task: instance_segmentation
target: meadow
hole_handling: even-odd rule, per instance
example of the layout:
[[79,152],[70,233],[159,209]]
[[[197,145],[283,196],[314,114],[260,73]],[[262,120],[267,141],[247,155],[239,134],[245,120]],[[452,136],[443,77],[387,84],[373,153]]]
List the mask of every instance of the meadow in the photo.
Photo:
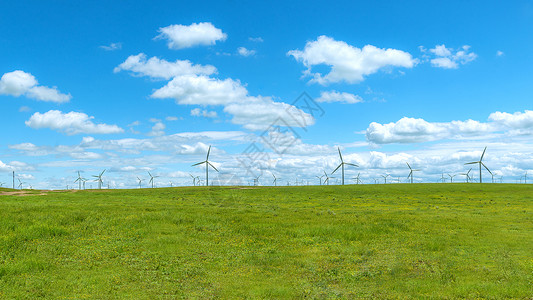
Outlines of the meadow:
[[30,191],[23,195],[6,194],[9,190],[0,188],[0,256],[0,298],[127,298],[148,299],[185,298],[493,298],[533,299],[533,185],[503,184],[463,184],[403,184],[291,187],[191,187],[128,190]]

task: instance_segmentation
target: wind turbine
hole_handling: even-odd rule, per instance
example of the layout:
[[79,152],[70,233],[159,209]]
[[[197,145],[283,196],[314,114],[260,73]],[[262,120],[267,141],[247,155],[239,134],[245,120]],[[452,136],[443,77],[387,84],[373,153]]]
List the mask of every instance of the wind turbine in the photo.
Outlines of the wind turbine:
[[189,174],[193,180],[193,186],[196,186],[196,179],[193,175],[189,173]]
[[410,170],[410,172],[408,176],[407,175],[408,180],[410,177],[411,183],[413,183],[413,172],[417,171],[421,171],[418,169],[412,169],[410,165],[408,165],[410,164],[406,162],[406,163],[408,166]]
[[486,146],[481,156],[479,161],[471,162],[465,164],[465,165],[472,164],[479,164],[479,173],[480,183],[482,183],[482,165],[492,176],[492,173],[488,168],[482,161],[483,157],[487,148]]
[[524,176],[524,183],[527,184],[527,170]]
[[82,178],[83,186],[84,191],[85,189],[85,184],[88,179]]
[[326,184],[326,181],[328,186],[329,184],[329,179],[332,178],[336,178],[334,177],[329,177],[325,171],[324,170],[324,175],[326,178],[323,183]]
[[361,182],[360,177],[360,173],[357,173],[359,174],[355,177],[351,179],[355,179],[356,183],[356,184],[360,184]]
[[207,153],[206,160],[192,165],[193,166],[195,166],[200,165],[205,163],[206,165],[206,186],[209,186],[208,175],[209,166],[211,166],[215,171],[219,172],[213,164],[210,164],[212,163],[208,161],[211,147],[210,145]]
[[445,183],[445,178],[444,173],[442,173],[441,178],[441,182],[444,183]]
[[142,183],[143,179],[141,179],[137,176],[138,181],[139,185],[139,189],[143,188],[142,187]]
[[149,182],[150,185],[151,183],[152,187],[153,189],[154,187],[154,178],[158,178],[160,176],[152,176],[152,175],[148,170],[149,175],[151,178]]
[[448,174],[449,178],[450,176],[451,183],[453,183],[453,179],[456,175],[457,177],[457,174],[453,175]]
[[92,176],[96,178],[97,179],[93,180],[98,182],[98,188],[101,189],[102,183],[103,185],[102,176],[106,170],[105,169],[98,175],[94,175]]
[[272,175],[274,179],[272,183],[273,184],[276,186],[277,186],[277,178],[272,172]]
[[260,175],[258,176],[253,179],[254,185],[254,186],[258,186],[259,184],[259,178],[262,176]]
[[340,149],[338,146],[338,150],[341,162],[339,165],[331,174],[335,173],[338,169],[342,167],[342,185],[344,185],[344,165],[348,165],[356,167],[358,167],[358,165],[350,163],[347,163],[343,161],[342,155],[340,151]]
[[17,179],[19,182],[18,188],[21,189],[22,189],[22,187],[23,183],[21,182],[20,178],[17,178]]
[[74,183],[78,182],[79,184],[79,190],[81,190],[81,187],[83,178],[81,176],[79,170],[78,172],[78,177],[74,182]]
[[470,173],[472,169],[471,169],[466,173],[462,173],[459,175],[465,175],[466,177],[466,182],[468,183],[470,182],[470,178],[469,173]]
[[319,179],[319,185],[322,185],[322,178],[325,176],[323,175],[321,176],[314,176]]
[[387,181],[387,177],[391,175],[389,174],[385,174],[387,175],[379,175],[384,178],[384,182],[386,185]]

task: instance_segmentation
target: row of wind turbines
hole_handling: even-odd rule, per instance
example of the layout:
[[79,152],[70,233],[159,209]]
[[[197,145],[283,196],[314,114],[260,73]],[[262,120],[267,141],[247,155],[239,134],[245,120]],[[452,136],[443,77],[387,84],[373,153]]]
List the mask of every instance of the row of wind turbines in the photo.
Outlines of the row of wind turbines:
[[[323,169],[324,175],[314,177],[319,179],[319,185],[329,185],[331,179],[336,178],[331,176],[341,169],[341,184],[345,185],[345,166],[358,168],[358,165],[344,161],[340,148],[338,148],[338,152],[340,160],[340,164],[329,174]],[[194,164],[191,166],[197,166],[205,164],[205,185],[209,187],[209,169],[211,168],[217,172],[220,172],[209,160],[211,146],[209,146],[205,160]],[[479,183],[483,183],[482,173],[484,167],[491,175],[492,177],[492,182],[494,182],[494,175],[488,167],[484,164],[483,160],[487,147],[485,147],[479,160],[471,162],[465,163],[465,165],[479,165]],[[474,178],[470,174],[472,168],[465,173],[457,174],[447,174],[452,182],[454,177],[458,175],[466,176],[466,183],[474,182]],[[103,185],[103,176],[107,169],[105,169],[97,175],[92,175],[93,181],[98,183],[98,189],[101,189]],[[414,172],[423,171],[419,169],[413,169],[410,164],[406,162],[409,172],[407,178],[407,182],[414,183]],[[85,189],[85,183],[90,180],[82,177],[80,171],[78,171],[78,176],[74,183],[78,183],[78,189]],[[154,176],[148,171],[150,179],[148,183],[153,189],[155,186],[155,179],[161,176]],[[202,181],[199,176],[190,175],[193,181],[194,186],[201,185]],[[356,184],[361,184],[360,173],[356,177],[352,178]],[[272,173],[273,178],[272,185],[277,186],[277,182],[279,178]],[[258,187],[260,175],[253,179],[253,185]],[[146,179],[142,179],[137,176],[139,188],[142,188],[142,183]],[[381,175],[385,184],[390,174]],[[24,183],[18,178],[19,183],[18,188],[22,189]],[[13,171],[13,188],[15,188],[15,174]],[[443,172],[441,182],[447,182]],[[527,171],[524,177],[524,183],[527,183]],[[374,183],[378,183],[378,179],[374,178]],[[0,188],[5,183],[0,183]],[[398,184],[400,181],[400,177],[398,177]],[[30,184],[30,189],[34,188]],[[296,181],[297,186],[300,182]],[[286,185],[290,185],[289,181]],[[500,182],[503,180],[500,177]],[[169,183],[172,187],[172,182]]]

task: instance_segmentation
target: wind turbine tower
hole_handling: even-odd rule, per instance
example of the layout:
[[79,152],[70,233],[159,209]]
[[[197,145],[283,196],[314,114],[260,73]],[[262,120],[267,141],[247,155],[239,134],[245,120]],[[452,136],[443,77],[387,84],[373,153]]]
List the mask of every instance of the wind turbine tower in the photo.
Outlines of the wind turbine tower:
[[486,146],[481,156],[479,161],[471,162],[465,164],[465,165],[474,164],[479,164],[479,182],[482,183],[482,165],[492,176],[492,173],[488,168],[482,161],[483,158],[487,148]]
[[410,172],[408,176],[407,175],[408,180],[410,178],[411,183],[413,183],[413,172],[417,171],[421,171],[418,169],[412,169],[410,165],[408,165],[410,164],[406,162],[406,163],[408,166],[410,170]]
[[338,150],[341,162],[339,165],[331,174],[335,173],[340,167],[342,170],[342,185],[344,185],[344,165],[348,165],[356,167],[358,167],[358,165],[350,163],[348,163],[344,162],[341,152],[339,147],[338,146]]
[[209,166],[213,168],[215,171],[219,172],[217,168],[210,162],[208,161],[211,147],[210,145],[207,154],[206,159],[207,160],[191,165],[194,166],[200,165],[205,163],[206,165],[206,186],[209,186],[209,174],[208,169],[209,171]]

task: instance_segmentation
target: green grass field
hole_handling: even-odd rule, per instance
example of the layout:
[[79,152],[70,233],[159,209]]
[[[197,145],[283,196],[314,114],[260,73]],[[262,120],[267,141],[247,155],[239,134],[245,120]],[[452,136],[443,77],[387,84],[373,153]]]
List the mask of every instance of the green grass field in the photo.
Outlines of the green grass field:
[[390,298],[533,298],[533,185],[504,184],[391,184],[383,185],[235,188],[166,188],[162,189],[62,191],[0,196],[0,298],[176,298],[363,298],[367,297]]

